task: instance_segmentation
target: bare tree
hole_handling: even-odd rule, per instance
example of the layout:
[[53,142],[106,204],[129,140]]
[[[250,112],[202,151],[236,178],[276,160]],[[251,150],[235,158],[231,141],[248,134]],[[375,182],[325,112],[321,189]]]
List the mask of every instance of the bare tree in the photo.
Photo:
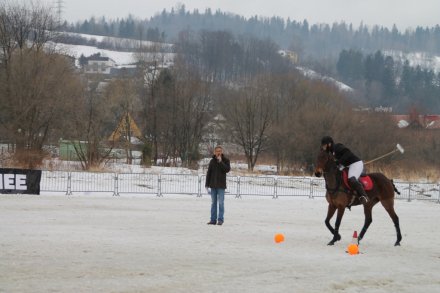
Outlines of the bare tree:
[[40,51],[48,42],[55,39],[59,35],[56,31],[56,20],[50,8],[32,3],[29,7],[26,3],[13,3],[3,0],[0,4],[0,45],[2,52],[2,63],[3,67],[7,68],[9,62],[12,57],[13,52],[17,50],[19,51],[32,50]]
[[260,154],[266,146],[268,138],[267,133],[273,121],[274,107],[270,84],[270,80],[266,77],[260,77],[255,79],[245,87],[235,91],[227,92],[228,96],[223,98],[224,102],[222,105],[222,112],[227,122],[231,127],[233,137],[235,141],[242,147],[246,157],[249,171],[253,170]]
[[127,164],[132,164],[133,158],[133,154],[132,152],[133,148],[132,139],[137,138],[143,140],[142,135],[132,117],[133,114],[140,106],[138,93],[136,92],[135,83],[132,79],[126,78],[122,78],[111,81],[109,85],[106,87],[104,95],[105,100],[109,102],[108,106],[112,105],[112,111],[115,117],[120,117],[121,120],[116,123],[118,128],[111,134],[118,137],[108,138],[117,142],[122,142],[126,152]]
[[143,131],[151,141],[153,146],[153,156],[154,164],[157,165],[159,153],[159,149],[158,112],[158,99],[157,99],[159,88],[158,78],[165,62],[164,57],[164,53],[162,53],[160,44],[153,44],[152,46],[143,48],[142,46],[135,55],[140,69],[139,74],[139,80],[142,91],[142,100],[145,122]]
[[[296,171],[289,168],[307,168],[314,163],[315,155],[319,148],[320,138],[325,135],[330,135],[336,139],[347,144],[358,153],[364,149],[363,143],[366,139],[364,135],[368,130],[362,127],[368,127],[368,117],[354,113],[352,106],[342,94],[334,87],[320,81],[312,81],[291,74],[281,83],[276,84],[275,88],[282,90],[274,92],[280,94],[280,101],[277,102],[275,123],[270,135],[272,142],[272,152],[282,152],[286,155],[281,159],[287,163],[288,171]],[[284,171],[280,166],[279,172]]]
[[0,76],[0,102],[2,106],[0,110],[0,126],[7,130],[8,135],[7,139],[14,142],[16,147],[16,156],[18,161],[31,167],[41,158],[40,154],[43,145],[47,140],[61,118],[59,114],[66,106],[65,99],[70,99],[79,93],[75,90],[71,91],[70,84],[74,84],[76,79],[72,65],[68,59],[53,52],[48,52],[41,50],[51,38],[51,32],[54,28],[54,21],[49,9],[33,5],[29,8],[25,5],[2,2],[0,6],[0,45],[1,49]]
[[167,160],[172,159],[175,166],[177,164],[178,142],[177,136],[179,129],[178,121],[180,114],[178,101],[180,97],[176,90],[176,77],[172,70],[167,69],[162,70],[158,78],[157,105],[157,135],[158,150],[162,164],[172,164]]
[[[73,84],[79,84],[76,80],[75,74],[69,62],[65,57],[57,55],[47,55],[41,52],[27,51],[13,56],[10,60],[7,79],[2,75],[0,86],[4,90],[0,96],[0,102],[2,106],[0,110],[0,125],[8,130],[8,139],[15,142],[17,155],[24,153],[29,154],[33,153],[38,154],[49,137],[50,133],[58,128],[59,122],[63,118],[61,114],[68,105],[65,100],[74,99],[79,95],[78,90]],[[30,163],[29,159],[24,159]]]
[[88,170],[101,167],[108,159],[114,145],[107,146],[102,142],[107,142],[110,135],[110,131],[106,131],[106,125],[113,124],[115,120],[110,111],[111,107],[108,102],[104,99],[102,93],[99,88],[101,80],[101,76],[94,76],[87,79],[87,89],[81,97],[76,100],[76,107],[69,118],[73,123],[69,139],[72,143],[78,157],[84,170]]
[[199,145],[202,141],[203,127],[207,121],[207,114],[210,97],[210,83],[204,82],[198,73],[194,68],[178,62],[173,71],[176,81],[175,83],[176,107],[178,114],[175,121],[176,136],[179,156],[182,160],[183,165],[190,166],[193,162],[198,160],[199,152]]
[[163,164],[167,163],[168,159],[172,159],[175,165],[180,158],[184,166],[191,166],[198,158],[199,150],[198,148],[201,141],[203,125],[206,123],[208,102],[210,97],[210,84],[202,81],[197,70],[190,66],[180,58],[176,58],[173,69],[162,69],[156,81],[156,96],[155,113],[157,121],[156,133],[157,151]]

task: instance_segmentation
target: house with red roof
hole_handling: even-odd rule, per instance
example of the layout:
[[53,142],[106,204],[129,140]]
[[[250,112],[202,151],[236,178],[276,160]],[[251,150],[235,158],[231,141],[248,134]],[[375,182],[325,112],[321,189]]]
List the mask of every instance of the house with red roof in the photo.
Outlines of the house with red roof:
[[409,114],[405,115],[390,115],[395,122],[399,128],[408,128],[406,127],[414,128],[430,130],[440,130],[440,115],[420,115]]

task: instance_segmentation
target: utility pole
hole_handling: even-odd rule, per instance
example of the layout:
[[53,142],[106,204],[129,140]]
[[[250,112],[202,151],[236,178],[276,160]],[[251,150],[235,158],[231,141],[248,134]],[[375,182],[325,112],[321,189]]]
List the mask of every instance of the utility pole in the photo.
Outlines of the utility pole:
[[58,24],[58,26],[61,26],[62,22],[62,16],[64,8],[64,0],[56,0],[56,9]]

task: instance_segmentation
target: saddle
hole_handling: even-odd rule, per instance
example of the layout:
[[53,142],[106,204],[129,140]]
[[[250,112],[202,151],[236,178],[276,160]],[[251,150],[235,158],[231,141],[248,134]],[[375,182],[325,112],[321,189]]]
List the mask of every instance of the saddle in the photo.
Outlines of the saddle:
[[[366,174],[361,174],[361,177],[360,175],[359,180],[363,186],[364,190],[367,191],[372,190],[374,185],[372,179]],[[347,168],[342,171],[342,174],[344,185],[348,190],[352,190],[348,182],[348,170]]]

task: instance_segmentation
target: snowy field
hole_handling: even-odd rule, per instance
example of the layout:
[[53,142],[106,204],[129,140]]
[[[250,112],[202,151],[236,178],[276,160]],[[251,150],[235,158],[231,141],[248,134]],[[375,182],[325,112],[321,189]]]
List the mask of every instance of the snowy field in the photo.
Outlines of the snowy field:
[[[440,229],[440,204],[431,202],[398,200],[395,207],[400,219],[403,238],[401,247],[393,247],[396,238],[393,223],[379,203],[373,210],[373,222],[360,247],[361,254],[351,256],[345,252],[355,230],[359,231],[363,222],[363,210],[358,207],[346,212],[340,230],[343,239],[332,247],[325,245],[332,238],[324,223],[327,206],[325,199],[248,197],[237,199],[232,196],[226,198],[224,226],[205,225],[209,218],[210,200],[208,196],[176,195],[163,197],[130,195],[116,197],[98,194],[65,196],[44,194],[39,196],[29,195],[0,195],[0,292],[400,292],[440,292]],[[273,240],[275,233],[284,233],[285,241],[277,245]]]
[[[134,52],[123,52],[111,50],[97,48],[97,47],[81,45],[74,45],[64,44],[58,43],[56,48],[67,55],[74,57],[78,59],[82,55],[88,57],[94,54],[99,53],[104,57],[108,57],[115,61],[116,64],[120,66],[132,64],[136,62],[136,58]],[[149,60],[153,60],[154,58],[158,58],[159,54],[167,62],[173,62],[175,53],[144,53],[145,57]]]

